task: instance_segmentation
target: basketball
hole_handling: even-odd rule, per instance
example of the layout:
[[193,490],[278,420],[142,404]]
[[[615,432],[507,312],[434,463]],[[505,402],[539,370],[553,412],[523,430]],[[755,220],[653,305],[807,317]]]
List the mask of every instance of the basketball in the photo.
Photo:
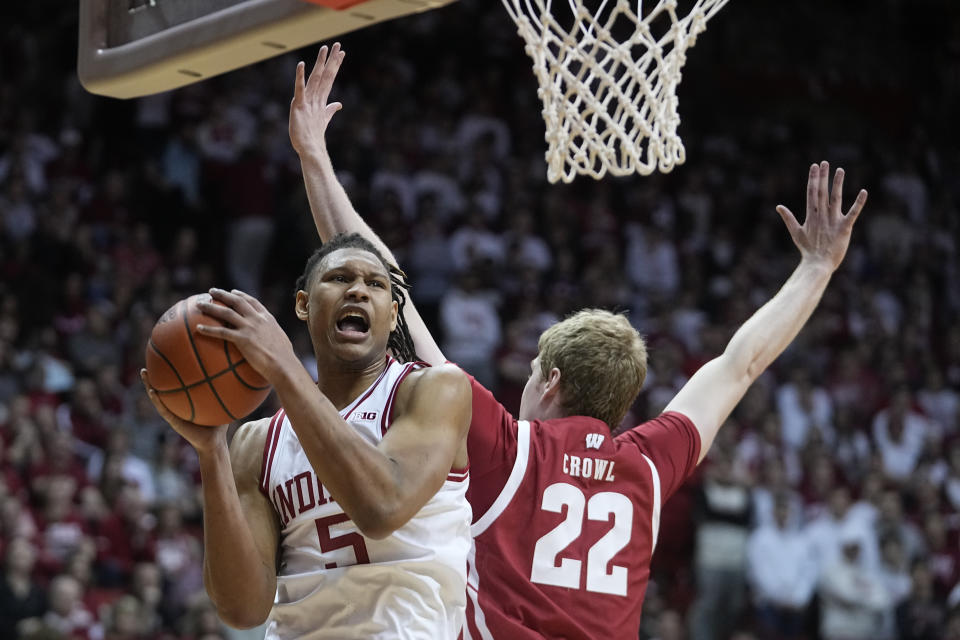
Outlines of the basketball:
[[146,348],[145,359],[149,381],[166,407],[179,418],[199,425],[212,426],[225,424],[244,418],[261,405],[272,389],[267,381],[246,362],[236,347],[228,341],[198,334],[195,329],[198,324],[223,325],[220,321],[204,314],[196,307],[199,301],[213,301],[208,293],[194,295],[179,301],[164,313],[154,326]]

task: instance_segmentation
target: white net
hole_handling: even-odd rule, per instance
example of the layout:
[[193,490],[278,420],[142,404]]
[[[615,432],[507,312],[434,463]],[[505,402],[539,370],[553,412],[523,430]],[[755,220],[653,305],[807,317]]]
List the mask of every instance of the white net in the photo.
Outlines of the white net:
[[665,173],[685,161],[685,150],[676,130],[680,122],[676,92],[688,49],[693,46],[709,20],[729,0],[696,0],[681,17],[677,0],[658,0],[645,14],[640,0],[614,0],[608,8],[605,0],[596,8],[585,7],[585,0],[567,0],[569,6],[554,12],[551,0],[502,0],[525,42],[540,88],[548,147],[546,155],[549,182],[570,182],[579,174],[599,179],[608,172],[617,176],[633,174],[650,175],[656,168]]

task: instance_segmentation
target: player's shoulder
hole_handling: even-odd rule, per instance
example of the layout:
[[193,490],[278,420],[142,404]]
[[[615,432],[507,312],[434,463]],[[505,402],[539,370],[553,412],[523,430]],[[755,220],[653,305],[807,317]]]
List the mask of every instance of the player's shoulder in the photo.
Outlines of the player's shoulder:
[[262,457],[266,442],[276,415],[243,423],[235,432],[230,443],[231,461],[235,472],[242,470],[254,470],[259,473]]
[[635,426],[618,433],[615,437],[619,440],[624,439],[629,439],[639,434],[659,430],[671,430],[696,431],[696,428],[692,421],[683,413],[676,411],[666,411],[657,416]]
[[401,393],[436,393],[440,389],[445,388],[453,392],[470,394],[470,382],[466,373],[456,365],[449,363],[444,363],[432,366],[424,363],[416,363],[420,366],[413,368],[401,383]]

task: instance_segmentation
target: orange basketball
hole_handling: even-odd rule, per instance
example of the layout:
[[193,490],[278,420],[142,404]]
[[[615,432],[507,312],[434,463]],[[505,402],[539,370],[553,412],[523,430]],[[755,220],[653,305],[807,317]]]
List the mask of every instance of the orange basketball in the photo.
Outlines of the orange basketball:
[[205,315],[196,307],[199,301],[212,301],[211,295],[205,293],[191,296],[178,302],[160,317],[153,329],[146,350],[146,367],[149,381],[163,403],[172,413],[187,421],[206,426],[222,425],[244,418],[260,406],[269,394],[272,387],[243,358],[238,349],[228,341],[201,335],[196,332],[196,324],[223,325],[220,321]]

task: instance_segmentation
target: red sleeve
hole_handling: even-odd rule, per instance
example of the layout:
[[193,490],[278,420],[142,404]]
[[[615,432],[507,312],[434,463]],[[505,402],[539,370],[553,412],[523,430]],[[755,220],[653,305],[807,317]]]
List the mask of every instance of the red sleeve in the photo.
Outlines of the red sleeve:
[[470,467],[470,483],[466,493],[473,510],[474,523],[487,511],[501,491],[512,469],[517,450],[517,432],[516,421],[506,408],[484,387],[474,378],[468,374],[472,387],[472,419],[467,441]]
[[635,427],[617,436],[617,440],[634,443],[654,464],[660,476],[662,501],[663,503],[694,473],[699,457],[701,444],[699,434],[689,417],[677,412],[667,412],[649,421]]

